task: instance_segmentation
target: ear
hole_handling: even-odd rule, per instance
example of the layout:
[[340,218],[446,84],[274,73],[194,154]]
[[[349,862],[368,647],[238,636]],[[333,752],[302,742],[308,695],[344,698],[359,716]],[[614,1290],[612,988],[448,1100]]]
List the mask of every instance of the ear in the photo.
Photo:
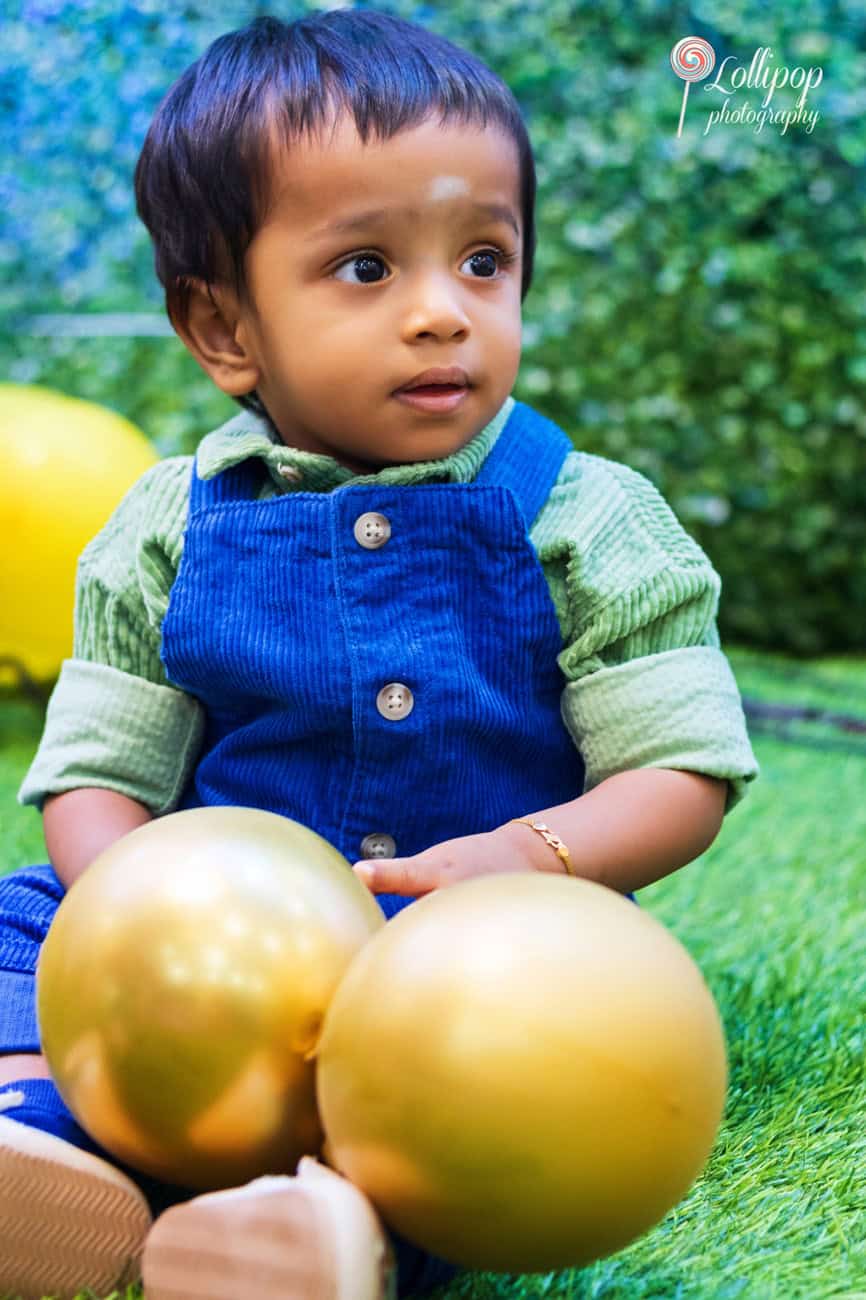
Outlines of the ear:
[[200,279],[189,277],[186,282],[189,290],[188,306],[185,319],[172,315],[172,323],[178,335],[199,364],[221,390],[231,397],[247,394],[255,389],[260,379],[260,370],[252,350],[249,336],[236,295],[225,286],[211,285]]

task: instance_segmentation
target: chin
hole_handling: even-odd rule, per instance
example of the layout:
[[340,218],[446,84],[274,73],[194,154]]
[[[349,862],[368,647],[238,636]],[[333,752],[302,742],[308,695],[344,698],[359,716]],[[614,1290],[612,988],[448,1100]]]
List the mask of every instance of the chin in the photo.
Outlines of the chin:
[[380,470],[403,462],[379,461],[361,461],[345,458],[341,458],[340,463],[346,468],[356,475],[360,475],[377,473]]

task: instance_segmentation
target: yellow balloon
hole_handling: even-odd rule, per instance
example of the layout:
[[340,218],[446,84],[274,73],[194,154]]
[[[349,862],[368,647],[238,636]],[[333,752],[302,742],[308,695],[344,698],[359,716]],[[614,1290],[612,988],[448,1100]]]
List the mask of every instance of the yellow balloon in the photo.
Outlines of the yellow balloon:
[[618,893],[584,880],[538,872],[480,876],[428,895],[397,915],[355,957],[329,1006],[317,1049],[317,1093],[329,1162],[367,1193],[387,1223],[417,1244],[463,1267],[526,1273],[580,1266],[618,1250],[656,1223],[684,1196],[707,1162],[722,1116],[727,1084],[725,1040],[717,1008],[694,960],[663,925]]
[[0,533],[5,543],[0,575],[0,658],[13,660],[39,681],[52,678],[72,651],[75,574],[79,553],[105,523],[128,489],[159,457],[140,430],[113,410],[42,387],[0,383]]
[[68,1107],[91,1136],[128,1165],[168,1182],[202,1190],[232,1186],[266,1173],[294,1173],[301,1154],[318,1154],[323,1136],[316,1108],[313,1052],[328,1003],[353,956],[386,921],[378,904],[334,846],[303,825],[269,812],[239,807],[210,807],[169,814],[132,831],[103,852],[71,887],[61,903],[42,948],[37,970],[37,1009],[43,1049],[53,1077]]

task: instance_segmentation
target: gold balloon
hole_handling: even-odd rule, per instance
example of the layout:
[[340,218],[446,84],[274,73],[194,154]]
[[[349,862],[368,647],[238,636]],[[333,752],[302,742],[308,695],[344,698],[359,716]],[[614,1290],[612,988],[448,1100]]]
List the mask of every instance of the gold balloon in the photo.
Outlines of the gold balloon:
[[127,1164],[163,1180],[198,1190],[238,1185],[264,1173],[294,1173],[301,1154],[318,1154],[323,1135],[316,1108],[313,1052],[327,1006],[353,956],[385,922],[382,911],[341,854],[318,834],[290,819],[250,808],[212,807],[174,813],[152,821],[118,840],[95,860],[64,896],[41,951],[37,973],[37,1008],[43,1048],[55,1083],[69,1108],[91,1136]]
[[661,1219],[687,1192],[708,1159],[722,1116],[727,1084],[725,1041],[716,1005],[693,959],[665,927],[618,893],[584,880],[539,872],[482,876],[429,894],[393,918],[355,957],[328,1008],[317,1050],[317,1092],[329,1162],[367,1193],[387,1223],[420,1246],[467,1268],[534,1273],[578,1266],[617,1251]]
[[0,534],[6,541],[0,575],[0,659],[11,662],[0,666],[0,682],[14,682],[19,667],[40,681],[54,677],[73,648],[73,612],[76,568],[80,552],[105,523],[132,484],[159,459],[156,450],[136,426],[112,409],[38,386],[0,383],[0,459],[4,468],[0,488]]

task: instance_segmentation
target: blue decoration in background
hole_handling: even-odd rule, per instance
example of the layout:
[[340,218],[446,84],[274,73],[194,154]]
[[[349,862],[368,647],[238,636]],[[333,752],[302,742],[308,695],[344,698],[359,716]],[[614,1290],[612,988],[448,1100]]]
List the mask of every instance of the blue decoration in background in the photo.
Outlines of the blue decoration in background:
[[[154,274],[149,239],[135,212],[133,182],[134,167],[154,109],[177,76],[222,32],[246,23],[269,7],[240,2],[167,6],[160,0],[139,0],[133,5],[102,0],[31,0],[20,5],[4,0],[0,7],[3,52],[0,67],[0,109],[5,126],[0,164],[0,313],[14,317],[45,311],[162,309],[162,293]],[[302,6],[280,7],[280,17],[300,17]]]

